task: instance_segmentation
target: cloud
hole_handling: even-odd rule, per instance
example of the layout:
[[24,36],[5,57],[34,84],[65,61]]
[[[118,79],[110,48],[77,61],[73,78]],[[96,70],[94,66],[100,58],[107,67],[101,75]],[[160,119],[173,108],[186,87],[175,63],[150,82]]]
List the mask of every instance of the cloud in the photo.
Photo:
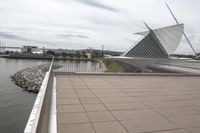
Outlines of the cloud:
[[118,12],[118,10],[110,6],[105,5],[102,3],[101,3],[97,0],[76,0],[82,3],[86,4],[90,6],[93,6],[98,8],[107,10],[115,12]]
[[21,40],[24,41],[28,39],[21,37],[17,35],[11,34],[13,33],[5,32],[0,32],[0,38],[11,39],[17,40]]
[[20,36],[21,35],[16,35],[12,33],[8,32],[0,32],[0,38],[6,39],[9,40],[7,39],[12,40],[17,40],[25,42],[37,43],[42,44],[46,43],[51,44],[56,44],[51,42],[41,40],[37,40],[24,37]]
[[84,35],[80,35],[68,34],[57,34],[56,36],[59,38],[78,38],[85,39],[89,39],[89,37]]
[[[44,46],[50,48],[80,49],[90,47],[101,48],[102,43],[106,49],[124,51],[128,49],[139,37],[132,34],[133,33],[142,31],[147,29],[142,23],[143,19],[153,29],[167,26],[175,24],[173,19],[166,7],[164,0],[122,0],[67,0],[23,0],[0,0],[0,14],[1,18],[0,25],[0,41],[4,41],[7,46],[35,45],[40,47]],[[188,36],[191,36],[200,33],[200,29],[198,23],[200,20],[198,12],[200,12],[200,8],[198,6],[200,2],[196,0],[187,1],[177,0],[168,0],[169,4],[180,23],[185,23],[185,31]],[[178,50],[183,52],[191,50],[183,40],[180,47]],[[194,38],[190,38],[191,42],[196,38],[200,38],[200,34]],[[196,43],[197,45],[199,40],[196,39]],[[200,49],[195,43],[196,48]]]

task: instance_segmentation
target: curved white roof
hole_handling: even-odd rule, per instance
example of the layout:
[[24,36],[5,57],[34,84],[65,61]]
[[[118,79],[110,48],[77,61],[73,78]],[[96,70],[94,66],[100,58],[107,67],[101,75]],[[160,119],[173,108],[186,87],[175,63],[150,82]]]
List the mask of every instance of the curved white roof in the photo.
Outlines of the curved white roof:
[[184,25],[182,24],[178,24],[180,25],[176,25],[168,27],[157,29],[152,31],[155,33],[155,34],[157,38],[168,54],[169,54],[175,51],[177,48],[181,40],[183,33],[184,29]]
[[[175,25],[166,27],[153,30],[152,30],[156,36],[156,37],[159,41],[160,43],[168,54],[170,54],[176,50],[181,40],[183,33],[184,29],[184,25],[182,24],[177,24],[179,25]],[[143,31],[145,32],[134,33],[136,34],[144,36],[146,36],[151,32],[149,31]]]

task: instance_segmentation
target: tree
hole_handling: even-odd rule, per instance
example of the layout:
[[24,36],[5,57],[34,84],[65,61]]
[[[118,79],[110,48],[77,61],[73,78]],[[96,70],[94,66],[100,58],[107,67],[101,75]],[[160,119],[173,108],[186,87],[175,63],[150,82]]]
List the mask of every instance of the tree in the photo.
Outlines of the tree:
[[51,50],[47,50],[46,53],[46,54],[51,55],[55,55],[55,52]]
[[62,54],[63,58],[66,58],[67,54],[63,52]]
[[5,53],[7,56],[10,52],[9,51],[5,51]]
[[70,53],[67,55],[71,58],[75,57],[74,56],[74,54]]
[[91,58],[103,58],[104,56],[104,55],[102,52],[98,51],[93,51],[91,54]]
[[78,50],[75,54],[75,57],[80,58],[81,56],[80,52]]
[[82,56],[84,58],[88,58],[87,54],[85,53],[83,53]]

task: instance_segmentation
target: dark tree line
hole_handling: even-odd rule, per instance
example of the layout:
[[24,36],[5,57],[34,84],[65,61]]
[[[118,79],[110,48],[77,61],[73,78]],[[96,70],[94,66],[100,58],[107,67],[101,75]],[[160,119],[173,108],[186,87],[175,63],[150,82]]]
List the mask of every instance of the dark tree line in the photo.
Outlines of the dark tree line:
[[49,50],[45,52],[45,54],[55,56],[60,56],[64,58],[68,58],[66,57],[71,58],[88,58],[87,54],[84,52],[80,52],[78,51],[74,53],[64,53],[66,52],[60,53],[55,53],[54,51],[50,50]]

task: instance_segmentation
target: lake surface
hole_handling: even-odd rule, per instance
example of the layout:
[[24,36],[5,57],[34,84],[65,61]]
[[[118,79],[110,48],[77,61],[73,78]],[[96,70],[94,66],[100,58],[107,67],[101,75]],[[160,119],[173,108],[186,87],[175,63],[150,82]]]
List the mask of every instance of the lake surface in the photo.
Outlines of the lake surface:
[[[0,58],[0,132],[5,133],[21,133],[23,132],[30,113],[32,109],[35,99],[37,95],[35,94],[22,91],[22,89],[14,84],[11,80],[10,76],[11,76],[18,71],[24,69],[28,67],[35,66],[46,63],[50,63],[50,61],[39,60],[28,60],[8,59]],[[59,61],[55,62],[55,64],[59,64],[64,66],[58,70],[63,71],[75,72],[73,71],[82,72],[91,72],[96,71],[97,66],[98,68],[98,63],[87,62],[81,61],[82,62],[72,61]]]

